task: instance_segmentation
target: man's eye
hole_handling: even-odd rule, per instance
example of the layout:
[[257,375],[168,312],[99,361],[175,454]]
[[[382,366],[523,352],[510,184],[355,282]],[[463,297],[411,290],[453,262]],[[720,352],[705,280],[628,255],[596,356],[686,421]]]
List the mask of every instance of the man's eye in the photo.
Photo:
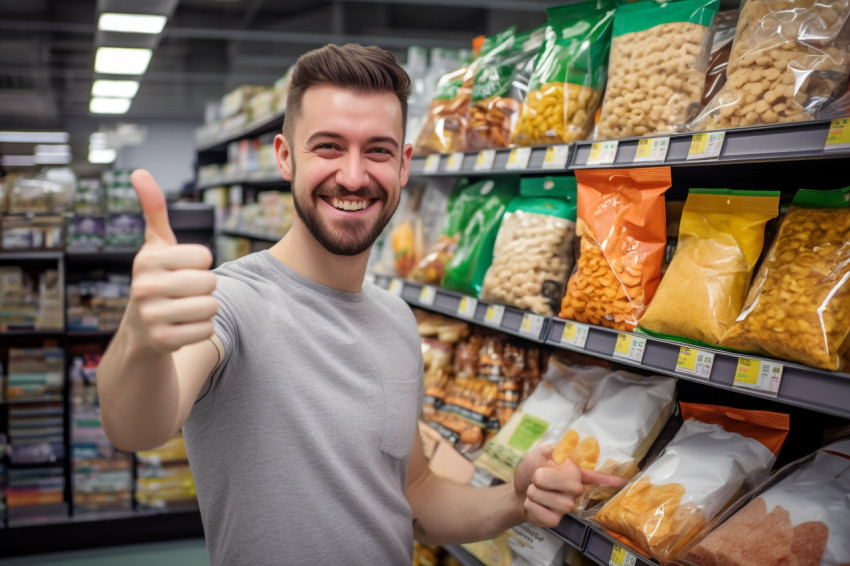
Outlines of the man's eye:
[[326,143],[324,144],[320,144],[315,147],[315,150],[334,150],[338,149],[336,145],[330,143]]
[[381,147],[376,147],[369,150],[371,153],[375,153],[383,155],[391,156],[394,154],[389,149]]

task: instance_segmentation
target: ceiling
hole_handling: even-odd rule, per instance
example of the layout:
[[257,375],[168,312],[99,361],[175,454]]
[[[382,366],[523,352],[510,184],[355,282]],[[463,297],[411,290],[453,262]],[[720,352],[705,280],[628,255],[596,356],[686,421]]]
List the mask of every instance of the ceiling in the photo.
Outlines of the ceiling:
[[[272,85],[303,52],[330,42],[354,42],[379,45],[393,51],[403,63],[409,46],[465,48],[475,35],[494,33],[512,24],[525,30],[545,21],[545,6],[565,3],[545,0],[334,0],[0,0],[0,130],[68,130],[74,158],[72,166],[79,175],[95,174],[103,168],[87,164],[88,139],[91,132],[128,123],[143,125],[151,121],[185,121],[202,124],[205,105],[242,84]],[[105,34],[95,29],[99,11],[143,12],[155,8],[170,15],[163,33],[153,39],[155,52],[128,113],[119,117],[89,114],[92,81],[96,78],[134,78],[96,75],[93,70],[95,47],[139,34]],[[0,155],[32,154],[32,145],[0,143]]]

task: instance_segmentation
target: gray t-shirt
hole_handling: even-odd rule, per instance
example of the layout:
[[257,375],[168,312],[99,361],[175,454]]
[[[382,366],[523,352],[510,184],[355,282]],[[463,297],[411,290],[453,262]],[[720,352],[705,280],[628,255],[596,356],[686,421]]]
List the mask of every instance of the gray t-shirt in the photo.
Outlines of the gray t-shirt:
[[361,293],[347,293],[328,288],[299,275],[264,250],[216,268],[219,312],[214,319],[215,333],[224,346],[223,361],[204,387],[183,430],[196,485],[211,563],[231,565],[292,564],[411,564],[413,542],[412,513],[405,496],[407,462],[417,434],[417,422],[423,397],[422,356],[415,320],[405,302],[372,284],[364,283]]

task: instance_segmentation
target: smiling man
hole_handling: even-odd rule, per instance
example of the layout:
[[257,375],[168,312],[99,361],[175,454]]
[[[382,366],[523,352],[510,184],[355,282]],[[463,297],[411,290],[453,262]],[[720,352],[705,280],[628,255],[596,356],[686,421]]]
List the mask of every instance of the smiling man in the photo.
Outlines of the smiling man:
[[551,528],[571,509],[585,482],[623,482],[552,461],[550,447],[533,450],[519,466],[514,483],[484,489],[459,484],[431,475],[416,431],[423,395],[421,350],[415,320],[403,300],[364,281],[369,249],[394,213],[409,172],[412,147],[403,144],[410,80],[388,52],[370,46],[328,46],[303,55],[293,75],[283,133],[274,139],[278,166],[283,178],[290,180],[297,213],[292,229],[270,249],[209,270],[212,259],[206,247],[177,243],[169,226],[163,195],[149,174],[137,170],[131,178],[147,219],[145,243],[134,262],[130,305],[98,369],[98,383],[104,428],[113,444],[128,451],[158,447],[183,427],[195,482],[212,564],[317,564],[410,565],[414,536],[428,543],[457,543],[488,538],[524,520]]

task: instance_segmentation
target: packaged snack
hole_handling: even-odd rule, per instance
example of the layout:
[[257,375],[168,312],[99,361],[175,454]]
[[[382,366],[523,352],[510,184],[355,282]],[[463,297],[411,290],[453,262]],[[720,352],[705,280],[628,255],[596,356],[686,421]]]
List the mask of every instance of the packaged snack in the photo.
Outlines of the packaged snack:
[[[623,371],[608,373],[597,385],[588,401],[586,410],[569,428],[560,439],[552,457],[558,464],[568,459],[580,467],[628,479],[638,473],[638,465],[668,420],[675,406],[675,378],[659,376],[646,377]],[[589,486],[576,502],[576,511],[579,512],[613,495],[614,488],[602,486]]]
[[839,369],[842,345],[847,343],[850,332],[850,212],[850,187],[835,191],[799,190],[782,222],[777,235],[755,278],[742,312],[720,342],[722,346],[778,357],[832,370]]
[[731,408],[681,403],[683,425],[659,457],[600,508],[592,519],[602,526],[626,537],[661,562],[670,562],[731,501],[737,497],[742,487],[751,487],[769,472],[787,434],[789,421],[788,415],[758,411],[748,411]]
[[716,345],[740,313],[752,278],[754,267],[762,252],[766,222],[778,215],[780,192],[736,191],[720,189],[693,189],[689,192],[681,218],[677,250],[651,303],[637,325],[647,332],[686,338],[712,345]]
[[436,85],[433,98],[414,146],[414,155],[426,155],[436,153],[448,153],[464,150],[465,134],[472,88],[474,82],[475,62],[469,62],[441,77]]
[[747,0],[742,7],[728,66],[726,84],[694,121],[690,128],[700,130],[811,120],[822,107],[845,86],[850,69],[849,36],[845,31],[850,9],[850,0],[819,2],[811,0]]
[[726,72],[739,17],[741,11],[736,9],[717,12],[708,66],[706,72],[706,78],[701,100],[701,106],[706,106],[721,89],[726,81]]
[[719,0],[683,0],[669,3],[637,2],[617,6],[614,19],[608,71],[608,82],[595,137],[600,138],[618,138],[680,131],[700,110],[711,44],[712,24],[719,6]]
[[485,275],[480,296],[484,300],[513,306],[550,317],[558,312],[560,301],[564,294],[567,279],[573,264],[572,250],[575,231],[576,205],[576,186],[575,177],[530,177],[521,179],[520,195],[510,202],[503,217],[494,246],[492,263]]
[[632,330],[652,298],[660,280],[660,271],[666,244],[666,231],[664,193],[671,185],[670,167],[655,168],[576,170],[578,185],[577,234],[581,239],[577,268],[570,277],[560,310],[560,317],[622,330]]
[[393,226],[390,236],[390,243],[394,260],[393,264],[397,275],[405,279],[413,268],[421,259],[424,252],[424,237],[422,219],[419,212],[424,186],[418,186],[412,190],[408,208],[404,210],[398,222]]
[[616,0],[592,0],[584,2],[547,8],[547,24],[543,48],[536,60],[521,114],[511,137],[511,144],[522,146],[568,143],[586,138],[592,129],[593,121],[606,81],[606,65],[611,39],[611,29]]

